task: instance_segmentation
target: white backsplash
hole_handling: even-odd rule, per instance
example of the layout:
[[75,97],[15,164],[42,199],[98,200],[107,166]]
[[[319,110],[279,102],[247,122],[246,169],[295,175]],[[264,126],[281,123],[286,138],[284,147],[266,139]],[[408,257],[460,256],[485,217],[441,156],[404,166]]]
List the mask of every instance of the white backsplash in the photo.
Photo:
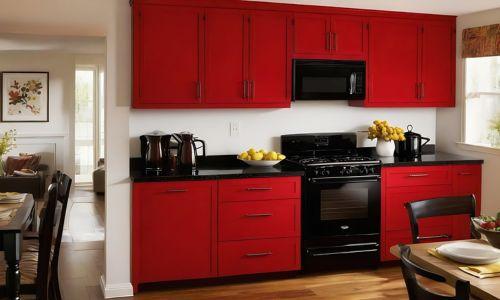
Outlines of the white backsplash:
[[[366,129],[374,119],[384,119],[395,125],[405,128],[407,124],[414,124],[414,131],[432,139],[431,143],[435,143],[436,113],[436,108],[400,108],[396,109],[380,108],[369,108],[349,107],[346,101],[319,101],[305,102],[294,102],[291,109],[233,109],[151,110],[131,110],[130,117],[130,134],[131,156],[140,156],[140,147],[139,136],[157,129],[166,132],[190,131],[207,142],[207,154],[212,155],[238,153],[250,147],[269,149],[279,149],[279,136],[285,134],[320,132],[353,132]],[[239,131],[237,135],[230,136],[230,123],[237,123]]]

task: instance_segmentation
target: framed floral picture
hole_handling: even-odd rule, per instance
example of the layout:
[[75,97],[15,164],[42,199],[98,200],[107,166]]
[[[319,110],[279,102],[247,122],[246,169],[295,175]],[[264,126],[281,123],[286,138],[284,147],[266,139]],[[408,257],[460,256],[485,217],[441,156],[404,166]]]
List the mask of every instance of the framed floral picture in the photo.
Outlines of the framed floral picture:
[[49,72],[2,72],[2,87],[1,93],[2,97],[1,106],[1,122],[49,122]]

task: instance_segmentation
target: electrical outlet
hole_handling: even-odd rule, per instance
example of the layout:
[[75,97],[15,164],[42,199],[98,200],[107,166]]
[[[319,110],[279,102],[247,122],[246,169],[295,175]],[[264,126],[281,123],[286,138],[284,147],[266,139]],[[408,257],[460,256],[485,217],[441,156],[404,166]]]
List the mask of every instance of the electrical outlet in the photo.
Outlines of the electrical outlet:
[[231,137],[235,137],[239,136],[239,123],[237,122],[230,122],[229,125],[229,134]]

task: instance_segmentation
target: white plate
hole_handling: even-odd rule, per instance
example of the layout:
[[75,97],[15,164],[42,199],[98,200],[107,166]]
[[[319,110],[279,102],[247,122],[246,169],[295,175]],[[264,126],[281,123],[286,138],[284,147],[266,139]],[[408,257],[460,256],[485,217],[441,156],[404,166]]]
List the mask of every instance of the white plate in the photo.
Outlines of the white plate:
[[282,161],[280,160],[245,160],[239,159],[242,161],[251,166],[258,167],[272,167]]
[[489,245],[474,243],[465,241],[461,242],[456,242],[445,244],[440,246],[436,249],[438,253],[452,260],[465,264],[480,265],[485,264],[489,264],[494,263],[500,260],[500,250],[497,249]]

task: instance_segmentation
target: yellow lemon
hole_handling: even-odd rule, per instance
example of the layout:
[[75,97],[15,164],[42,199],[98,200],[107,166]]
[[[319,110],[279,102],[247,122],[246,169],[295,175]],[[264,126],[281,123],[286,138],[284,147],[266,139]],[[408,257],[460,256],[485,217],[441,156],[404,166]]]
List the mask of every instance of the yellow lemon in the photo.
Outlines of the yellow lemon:
[[253,148],[251,148],[247,151],[249,155],[252,155],[256,153],[256,150]]
[[283,160],[287,157],[285,155],[281,154],[280,154],[276,157],[280,160]]
[[270,155],[271,160],[277,160],[278,155],[277,152],[273,151],[272,151],[269,153]]
[[247,159],[248,157],[248,153],[246,152],[242,152],[239,156],[240,159]]
[[252,160],[254,160],[258,161],[263,159],[264,156],[265,155],[260,152],[257,152],[251,155]]

